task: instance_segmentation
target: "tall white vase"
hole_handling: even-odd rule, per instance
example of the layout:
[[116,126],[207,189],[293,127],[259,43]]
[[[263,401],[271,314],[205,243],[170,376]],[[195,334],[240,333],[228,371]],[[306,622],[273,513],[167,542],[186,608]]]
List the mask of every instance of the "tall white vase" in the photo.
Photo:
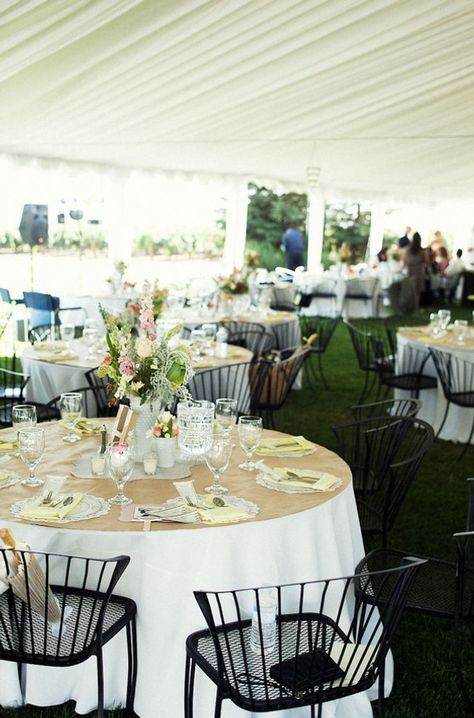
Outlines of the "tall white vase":
[[135,461],[143,461],[144,457],[148,454],[152,445],[152,437],[146,435],[150,433],[157,417],[162,413],[163,408],[163,404],[158,400],[146,402],[141,405],[138,398],[134,397],[130,399],[130,407],[139,414],[134,430],[135,444]]

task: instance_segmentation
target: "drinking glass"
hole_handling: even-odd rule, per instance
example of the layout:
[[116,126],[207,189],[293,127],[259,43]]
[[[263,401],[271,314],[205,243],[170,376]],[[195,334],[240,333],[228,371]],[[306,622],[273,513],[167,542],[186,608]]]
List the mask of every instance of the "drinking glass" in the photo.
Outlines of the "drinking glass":
[[107,466],[110,476],[116,484],[118,493],[107,501],[111,504],[118,505],[125,505],[131,503],[132,500],[124,495],[123,490],[125,483],[130,477],[134,468],[135,459],[133,449],[129,443],[117,443],[109,446],[107,453]]
[[18,433],[19,451],[20,456],[24,463],[28,466],[29,472],[29,477],[21,482],[24,486],[39,486],[43,484],[43,480],[35,477],[35,470],[43,455],[45,447],[45,434],[44,429],[38,428],[27,428],[25,429],[20,429]]
[[12,412],[11,416],[13,429],[15,430],[15,434],[17,435],[19,430],[36,427],[37,420],[36,407],[30,404],[21,404],[12,406]]
[[238,425],[238,429],[240,445],[246,454],[246,461],[238,466],[239,468],[248,471],[252,471],[256,469],[255,463],[251,461],[252,454],[259,445],[263,427],[261,418],[254,416],[243,416],[239,418]]
[[88,357],[92,358],[94,351],[94,347],[96,343],[98,338],[98,333],[96,328],[90,327],[85,327],[83,331],[83,335],[82,339],[84,343],[88,348]]
[[223,433],[219,433],[212,436],[210,445],[205,455],[206,463],[213,476],[213,484],[205,488],[205,492],[217,495],[227,493],[228,489],[220,484],[221,476],[228,467],[232,450],[232,444],[230,443],[227,435]]
[[237,417],[237,400],[230,398],[220,398],[216,400],[216,420],[218,425],[221,430],[229,435],[233,427],[236,423]]
[[467,332],[468,324],[467,320],[461,320],[459,319],[454,321],[454,331],[456,342],[460,344],[464,344],[464,340]]
[[201,329],[204,334],[204,347],[206,354],[210,355],[214,355],[213,344],[215,338],[217,330],[217,325],[210,323],[206,323],[202,325]]
[[82,397],[81,393],[75,392],[69,392],[61,394],[59,406],[61,414],[61,418],[66,422],[69,433],[63,437],[63,441],[71,443],[79,441],[81,437],[74,433],[75,426],[82,413]]
[[203,456],[210,446],[213,432],[214,412],[215,407],[213,403],[208,401],[191,401],[179,402],[177,407],[178,429],[178,442],[179,446],[184,452],[193,456]]
[[193,329],[190,334],[190,342],[192,347],[193,353],[193,358],[198,359],[203,352],[206,339],[205,332],[201,329]]
[[451,314],[450,310],[442,309],[441,308],[438,312],[439,321],[441,330],[446,331],[449,325],[451,318]]
[[437,313],[431,313],[430,316],[430,328],[432,336],[435,337],[439,334],[440,330],[440,319]]
[[61,338],[66,344],[68,346],[70,345],[70,341],[74,339],[75,333],[75,326],[72,324],[62,324],[60,327],[60,334]]

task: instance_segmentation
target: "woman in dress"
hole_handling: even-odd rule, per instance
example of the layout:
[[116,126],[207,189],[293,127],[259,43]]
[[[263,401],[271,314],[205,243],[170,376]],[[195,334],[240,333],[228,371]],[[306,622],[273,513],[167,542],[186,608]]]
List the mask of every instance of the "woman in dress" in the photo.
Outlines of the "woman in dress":
[[402,259],[402,265],[406,268],[408,275],[414,279],[415,295],[415,300],[416,310],[418,310],[420,301],[420,296],[425,286],[425,254],[421,246],[421,238],[418,232],[415,232],[410,243],[405,250]]

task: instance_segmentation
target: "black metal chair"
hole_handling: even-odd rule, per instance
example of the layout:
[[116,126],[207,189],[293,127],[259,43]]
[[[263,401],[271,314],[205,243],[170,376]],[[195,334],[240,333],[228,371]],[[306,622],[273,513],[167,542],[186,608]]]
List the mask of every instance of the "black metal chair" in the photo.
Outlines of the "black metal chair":
[[330,388],[323,372],[322,361],[322,355],[326,350],[337,326],[341,320],[340,316],[333,318],[321,316],[309,316],[301,315],[299,318],[302,340],[308,342],[309,350],[309,356],[304,366],[306,378],[310,387],[316,389],[317,378],[316,377],[316,369],[312,360],[312,354],[317,355],[317,368],[322,381],[325,387]]
[[[36,403],[38,421],[51,421],[61,418],[60,405],[61,396],[59,395],[50,400],[47,404],[40,404]],[[82,409],[81,416],[87,418],[96,416],[96,403],[95,394],[90,386],[73,389],[70,392],[80,393],[82,397]]]
[[195,591],[194,595],[209,627],[188,636],[186,643],[185,718],[192,718],[196,665],[216,685],[215,718],[221,717],[222,702],[227,699],[243,710],[259,713],[309,706],[311,718],[322,716],[322,704],[368,690],[379,679],[379,715],[383,716],[383,688],[384,662],[399,621],[409,588],[422,562],[407,560],[403,566],[383,573],[379,578],[382,590],[391,597],[384,605],[370,610],[362,600],[354,601],[355,579],[368,591],[374,591],[371,574],[268,587],[216,592]]
[[275,421],[274,412],[283,406],[300,370],[308,356],[308,347],[300,346],[300,347],[283,350],[276,357],[274,362],[263,359],[256,363],[251,371],[252,399],[252,411],[262,416],[265,425],[275,429]]
[[372,333],[363,331],[353,324],[344,319],[344,323],[348,330],[360,370],[364,372],[365,378],[363,388],[357,403],[359,404],[363,403],[365,399],[372,391],[378,376],[378,365],[374,350],[374,344],[372,341]]
[[[474,409],[474,363],[468,360],[464,360],[453,354],[435,349],[430,347],[430,354],[433,360],[443,391],[446,402],[446,410],[437,434],[439,436],[445,424],[451,404],[464,408]],[[469,446],[474,433],[474,419],[473,419],[469,436],[461,452],[459,459],[463,457]]]
[[366,279],[354,278],[346,281],[346,288],[344,298],[344,308],[349,301],[362,302],[364,308],[372,308],[378,316],[380,308],[380,283],[378,279]]
[[426,422],[410,417],[387,416],[374,418],[333,428],[338,444],[338,452],[351,467],[354,489],[362,532],[365,538],[378,535],[382,537],[383,546],[386,546],[389,532],[394,524],[406,494],[415,477],[422,459],[434,441],[434,433],[432,427]]
[[111,404],[107,388],[107,377],[103,378],[98,377],[96,368],[85,371],[85,377],[87,382],[93,393],[96,405],[96,415],[99,417],[112,417],[116,416],[118,409],[118,404],[114,405]]
[[206,400],[214,402],[219,398],[233,398],[237,400],[237,408],[238,414],[248,414],[252,406],[251,385],[251,377],[250,372],[251,368],[256,366],[250,361],[236,364],[226,365],[196,372],[190,381],[188,387],[192,397],[197,400]]
[[24,392],[27,385],[30,379],[29,375],[19,372],[0,367],[0,425],[11,425],[11,410],[14,405],[24,403],[25,399]]
[[276,348],[282,351],[286,350],[289,347],[295,347],[299,345],[301,341],[301,337],[299,323],[296,316],[294,321],[274,322],[268,326],[268,331],[272,333],[275,337],[276,344]]
[[44,342],[54,341],[60,339],[60,329],[59,325],[43,324],[45,325],[39,325],[33,328],[28,331],[28,341],[33,344]]
[[97,716],[104,716],[103,647],[125,627],[127,636],[128,674],[126,700],[127,713],[132,716],[137,672],[136,606],[133,600],[112,593],[130,561],[128,555],[105,559],[89,558],[0,547],[0,562],[8,587],[0,596],[0,660],[15,662],[20,673],[24,664],[58,667],[78,665],[94,655],[97,663],[98,695]]
[[276,348],[276,341],[274,335],[265,331],[245,330],[237,331],[229,335],[228,340],[229,344],[240,346],[252,351],[254,359],[257,359],[268,354],[270,352]]
[[[471,642],[474,635],[474,565],[472,561],[472,549],[474,538],[474,478],[467,479],[469,499],[465,532],[453,534],[456,547],[457,561],[448,561],[409,552],[411,556],[425,561],[416,576],[408,593],[405,610],[429,616],[453,620],[455,642],[454,644],[456,664],[466,698],[470,701],[468,687],[464,679],[461,645],[461,630],[463,624],[469,623]],[[362,574],[366,572],[374,573],[373,584],[377,591],[379,581],[375,572],[388,570],[399,565],[402,558],[407,555],[407,551],[384,548],[372,550],[359,564],[355,572]],[[381,591],[378,596],[379,602],[386,599]],[[369,596],[365,595],[365,600],[371,601]]]
[[421,390],[437,389],[437,381],[436,377],[426,373],[425,368],[430,355],[426,350],[417,348],[410,344],[404,347],[402,353],[398,352],[396,341],[391,335],[371,336],[379,381],[378,395],[383,386],[388,391],[393,388],[409,392],[412,397],[417,399]]
[[390,399],[364,404],[355,405],[351,407],[354,421],[358,422],[363,420],[377,417],[394,416],[400,417],[401,416],[415,417],[421,407],[422,403],[419,399],[409,398],[405,399]]

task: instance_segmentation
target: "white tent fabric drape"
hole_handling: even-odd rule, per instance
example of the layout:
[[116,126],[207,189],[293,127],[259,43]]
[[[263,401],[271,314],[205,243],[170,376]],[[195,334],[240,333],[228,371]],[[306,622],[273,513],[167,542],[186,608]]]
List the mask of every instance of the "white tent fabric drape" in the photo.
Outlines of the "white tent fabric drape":
[[27,0],[0,4],[0,153],[194,173],[267,177],[304,187],[307,167],[315,164],[321,168],[321,187],[326,191],[356,191],[358,197],[411,199],[462,198],[472,196],[474,189],[473,154],[474,86],[472,82],[474,6],[471,0],[330,0],[180,0]]

